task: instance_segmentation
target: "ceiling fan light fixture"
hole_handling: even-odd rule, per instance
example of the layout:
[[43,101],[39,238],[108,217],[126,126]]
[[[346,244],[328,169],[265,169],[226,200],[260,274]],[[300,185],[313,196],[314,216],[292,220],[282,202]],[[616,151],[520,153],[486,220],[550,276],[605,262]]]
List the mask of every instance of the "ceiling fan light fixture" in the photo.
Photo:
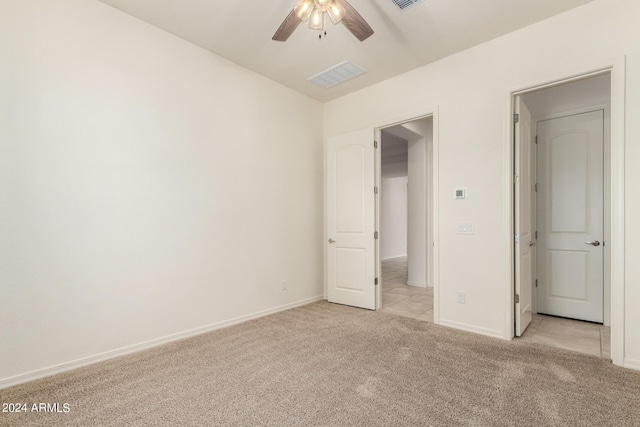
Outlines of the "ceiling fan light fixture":
[[294,8],[294,12],[299,19],[304,22],[308,19],[312,10],[313,6],[313,0],[299,0],[297,4],[296,4]]
[[324,13],[319,7],[315,6],[311,12],[309,19],[309,28],[315,30],[324,31]]
[[333,24],[337,24],[341,21],[344,16],[346,12],[342,5],[335,1],[332,1],[329,6],[327,12]]
[[317,5],[323,12],[328,10],[332,1],[333,0],[315,0],[317,4]]
[[[345,26],[347,30],[359,40],[363,41],[372,35],[375,32],[362,16],[349,4],[348,0],[296,0],[293,8],[280,25],[272,37],[272,41],[285,42],[302,22],[308,21],[308,28],[315,30],[320,31],[320,37],[326,36],[325,27],[325,12],[329,17],[334,25],[341,23]],[[412,0],[415,1],[425,1],[423,0]]]

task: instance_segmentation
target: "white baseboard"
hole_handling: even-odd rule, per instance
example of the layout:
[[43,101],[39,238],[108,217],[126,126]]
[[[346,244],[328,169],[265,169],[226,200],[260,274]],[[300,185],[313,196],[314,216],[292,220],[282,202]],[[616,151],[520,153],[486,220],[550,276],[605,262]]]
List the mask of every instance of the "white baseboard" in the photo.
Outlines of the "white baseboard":
[[381,261],[393,260],[394,259],[405,258],[409,255],[405,254],[403,255],[396,255],[389,257],[385,258],[381,258]]
[[422,288],[428,288],[427,283],[423,282],[421,282],[407,281],[407,285],[410,286]]
[[448,320],[440,318],[439,325],[474,333],[499,339],[503,340],[504,339],[503,335],[501,331],[493,330],[476,326],[453,321]]
[[640,371],[640,360],[625,358],[623,363],[623,367]]
[[106,360],[137,352],[168,343],[195,336],[215,330],[227,327],[272,314],[301,306],[325,299],[324,295],[320,295],[280,306],[222,321],[155,339],[109,351],[92,356],[87,357],[26,373],[3,379],[0,379],[0,389],[9,387],[50,376]]

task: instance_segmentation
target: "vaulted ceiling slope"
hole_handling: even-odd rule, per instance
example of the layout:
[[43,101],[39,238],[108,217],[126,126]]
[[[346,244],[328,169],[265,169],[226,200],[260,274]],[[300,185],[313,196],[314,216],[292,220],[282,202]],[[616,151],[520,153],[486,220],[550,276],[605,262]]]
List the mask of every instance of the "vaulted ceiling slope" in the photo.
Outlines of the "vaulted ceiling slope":
[[[403,73],[584,4],[593,0],[426,0],[402,12],[391,0],[348,0],[374,29],[375,34],[363,42],[358,41],[341,23],[334,27],[327,18],[327,35],[319,41],[318,32],[301,25],[285,43],[273,41],[271,37],[282,21],[292,9],[297,0],[255,0],[233,1],[209,0],[99,0],[101,1],[304,94],[323,102],[331,100]],[[329,89],[322,89],[307,81],[311,76],[348,59],[368,72],[358,77]]]

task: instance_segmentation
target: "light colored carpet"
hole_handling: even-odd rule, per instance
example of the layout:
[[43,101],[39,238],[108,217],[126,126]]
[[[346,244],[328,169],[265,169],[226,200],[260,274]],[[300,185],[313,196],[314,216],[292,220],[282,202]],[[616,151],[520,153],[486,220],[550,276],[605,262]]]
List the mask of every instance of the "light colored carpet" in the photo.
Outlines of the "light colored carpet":
[[619,368],[600,358],[532,344],[508,342],[470,334],[403,317],[319,302],[153,349],[0,391],[0,402],[49,402],[70,403],[69,414],[0,414],[1,425],[239,425],[345,425],[382,426],[450,425],[499,426],[509,425],[640,426],[640,372]]

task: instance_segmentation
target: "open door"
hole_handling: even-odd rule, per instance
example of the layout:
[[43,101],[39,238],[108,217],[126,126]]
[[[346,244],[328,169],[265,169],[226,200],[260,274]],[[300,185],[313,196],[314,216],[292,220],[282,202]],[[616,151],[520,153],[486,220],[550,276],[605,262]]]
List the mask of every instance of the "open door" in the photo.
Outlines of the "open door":
[[327,151],[327,211],[328,277],[328,301],[368,309],[376,309],[375,244],[375,206],[374,129],[367,129],[328,138]]
[[532,149],[531,144],[531,114],[519,95],[516,99],[515,142],[515,159],[514,163],[515,171],[515,181],[514,185],[515,199],[515,295],[515,336],[521,336],[531,321],[532,315],[532,250],[536,243],[532,231],[532,190],[533,184],[531,158]]

